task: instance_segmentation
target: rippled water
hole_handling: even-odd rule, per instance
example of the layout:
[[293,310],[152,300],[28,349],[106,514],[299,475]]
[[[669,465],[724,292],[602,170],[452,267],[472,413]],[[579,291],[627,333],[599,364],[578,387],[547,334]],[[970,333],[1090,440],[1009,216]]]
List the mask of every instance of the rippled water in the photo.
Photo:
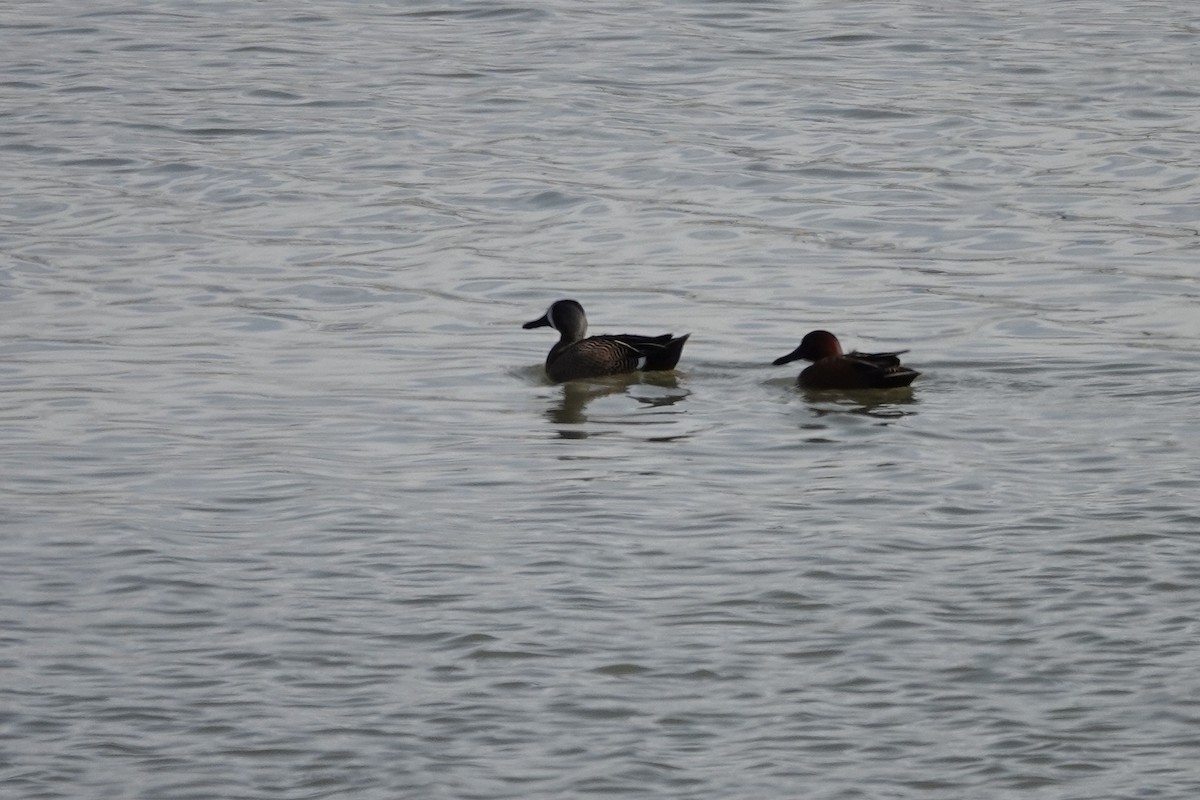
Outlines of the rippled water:
[[[0,782],[5,797],[506,798],[611,796],[693,798],[1194,798],[1200,792],[1198,458],[1200,92],[1194,78],[1200,10],[1190,2],[655,2],[638,4],[143,2],[114,7],[58,1],[13,4],[0,22],[0,140],[7,189],[0,198]],[[519,328],[567,295],[587,306],[594,332],[693,333],[678,373],[553,387],[540,374],[553,334]],[[818,326],[867,351],[903,348],[922,375],[910,393],[806,396],[791,387],[799,365],[768,366]]]

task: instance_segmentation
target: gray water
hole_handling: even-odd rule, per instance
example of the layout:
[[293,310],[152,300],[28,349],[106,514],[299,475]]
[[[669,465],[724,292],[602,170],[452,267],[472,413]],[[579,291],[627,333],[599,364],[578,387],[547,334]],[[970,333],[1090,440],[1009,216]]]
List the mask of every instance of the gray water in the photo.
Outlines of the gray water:
[[[0,24],[0,651],[0,794],[7,798],[1081,798],[1194,798],[1200,794],[1200,433],[1194,419],[1200,380],[1200,7],[1191,1],[679,2],[136,2],[118,6],[51,0],[7,5]],[[554,334],[520,329],[562,296],[581,300],[596,332],[693,333],[677,373],[565,386],[546,384],[540,366]],[[910,392],[807,396],[792,386],[800,365],[769,366],[818,326],[863,350],[911,349],[905,360],[923,373]]]

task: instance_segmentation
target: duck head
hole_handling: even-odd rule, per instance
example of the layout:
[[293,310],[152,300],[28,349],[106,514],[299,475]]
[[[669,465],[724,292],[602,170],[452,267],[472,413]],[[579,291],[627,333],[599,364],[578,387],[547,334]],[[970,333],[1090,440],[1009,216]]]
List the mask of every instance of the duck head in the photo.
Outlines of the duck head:
[[832,333],[822,330],[816,330],[805,335],[800,344],[794,351],[775,360],[773,365],[780,365],[800,359],[815,362],[824,358],[841,356],[843,352],[838,339]]
[[554,302],[543,316],[535,320],[526,323],[521,327],[528,329],[548,326],[559,332],[563,337],[572,341],[576,341],[584,337],[587,327],[587,322],[583,307],[575,300],[565,299]]

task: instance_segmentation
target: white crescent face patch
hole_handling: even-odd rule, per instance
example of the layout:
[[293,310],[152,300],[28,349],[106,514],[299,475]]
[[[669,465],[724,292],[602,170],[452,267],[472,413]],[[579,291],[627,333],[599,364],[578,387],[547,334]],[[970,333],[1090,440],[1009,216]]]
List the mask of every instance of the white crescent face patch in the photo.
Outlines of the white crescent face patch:
[[648,360],[646,356],[639,356],[636,363],[636,370],[643,370]]

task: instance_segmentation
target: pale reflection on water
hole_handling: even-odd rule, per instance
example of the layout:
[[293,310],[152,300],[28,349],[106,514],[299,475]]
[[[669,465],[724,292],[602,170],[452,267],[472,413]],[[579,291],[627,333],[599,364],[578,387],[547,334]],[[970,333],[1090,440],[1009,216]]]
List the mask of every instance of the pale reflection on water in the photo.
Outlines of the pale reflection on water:
[[847,392],[799,389],[798,393],[810,404],[813,415],[818,418],[829,415],[848,414],[856,414],[879,419],[899,419],[917,413],[919,400],[916,390],[912,386],[882,390],[863,390]]
[[[615,376],[583,381],[571,381],[561,385],[554,401],[546,412],[547,419],[558,425],[581,425],[589,421],[587,413],[588,406],[596,400],[617,395],[628,398],[639,408],[647,409],[667,408],[686,399],[692,393],[680,386],[677,376],[672,372],[649,372]],[[587,435],[587,431],[559,429],[559,434],[569,438],[579,438]]]

